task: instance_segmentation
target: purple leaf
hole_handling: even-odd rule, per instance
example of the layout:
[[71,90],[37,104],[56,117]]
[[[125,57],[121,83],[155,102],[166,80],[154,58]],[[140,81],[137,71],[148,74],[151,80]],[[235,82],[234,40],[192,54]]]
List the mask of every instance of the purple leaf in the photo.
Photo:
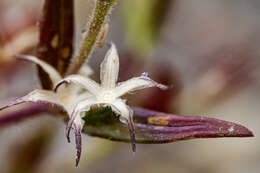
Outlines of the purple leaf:
[[[135,132],[136,143],[166,143],[173,142],[181,140],[186,140],[196,138],[209,138],[232,137],[252,137],[253,133],[245,127],[241,125],[234,123],[217,119],[197,116],[180,116],[158,112],[153,111],[141,108],[134,108]],[[110,121],[107,119],[102,123],[87,122],[83,129],[83,132],[93,136],[97,136],[117,141],[122,141],[129,142],[130,140],[129,133],[127,129],[126,125],[122,124],[115,120]],[[96,112],[94,116],[99,116]]]
[[[10,123],[12,123],[20,121],[37,116],[40,114],[49,112],[50,109],[48,105],[43,103],[39,104],[40,103],[32,105],[23,108],[19,110],[1,114],[0,117],[0,127],[2,127],[9,124]],[[1,107],[0,109],[1,111]]]
[[[40,29],[39,42],[37,48],[37,57],[51,65],[62,75],[64,75],[69,65],[73,52],[73,45],[74,23],[74,9],[73,0],[54,0],[56,1],[50,0],[45,0],[42,18],[40,24]],[[52,89],[52,84],[47,74],[43,70],[39,69],[39,75],[42,85],[44,89]]]

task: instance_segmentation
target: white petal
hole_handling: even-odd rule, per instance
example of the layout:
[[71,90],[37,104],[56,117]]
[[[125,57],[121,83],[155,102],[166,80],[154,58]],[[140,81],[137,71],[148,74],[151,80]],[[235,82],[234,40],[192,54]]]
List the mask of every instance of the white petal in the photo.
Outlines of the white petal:
[[33,92],[29,93],[27,98],[30,101],[35,102],[40,101],[52,103],[57,104],[59,104],[59,100],[57,99],[56,95],[53,91],[43,90],[34,90]]
[[56,85],[56,83],[62,79],[62,78],[55,68],[54,68],[50,65],[34,56],[24,55],[16,55],[15,58],[20,59],[22,59],[30,61],[40,66],[49,76],[54,85]]
[[92,79],[79,75],[71,75],[67,77],[62,79],[62,80],[57,83],[57,85],[56,85],[54,90],[56,91],[60,85],[62,85],[64,83],[68,83],[72,82],[79,85],[84,88],[92,94],[95,95],[97,95],[101,89],[99,84],[92,80]]
[[94,73],[90,66],[87,64],[85,64],[80,68],[79,73],[79,74],[83,76],[88,77]]
[[106,89],[114,88],[116,84],[118,78],[119,66],[119,59],[118,55],[117,50],[114,44],[112,42],[111,47],[107,53],[102,63],[101,62],[100,71],[100,76],[101,84],[103,88],[108,88]]
[[133,112],[131,108],[127,105],[125,104],[123,100],[119,99],[118,99],[111,103],[112,110],[118,110],[120,113],[120,121],[128,125],[128,129],[130,134],[130,140],[132,148],[132,151],[135,152],[136,150],[135,132],[134,127],[133,116]]
[[80,124],[75,124],[74,129],[75,127],[75,140],[77,153],[76,162],[76,168],[78,165],[80,160],[82,148],[82,135],[81,137],[82,125]]
[[74,109],[75,112],[79,112],[88,111],[90,110],[91,106],[98,104],[101,104],[95,100],[97,99],[91,98],[90,98],[83,100],[78,102],[78,103]]
[[93,95],[86,91],[86,92],[81,93],[77,95],[76,100],[76,102],[80,102],[80,101],[88,99],[92,97]]
[[113,102],[108,104],[111,105],[112,110],[116,112],[114,113],[120,114],[120,121],[124,123],[127,123],[126,120],[129,119],[130,115],[131,117],[133,116],[133,112],[131,108],[127,105],[126,104],[124,101],[125,100],[119,99],[118,99]]
[[62,106],[56,96],[52,91],[40,90],[35,90],[25,96],[22,97],[17,99],[6,105],[2,107],[0,107],[0,110],[13,106],[19,104],[27,102],[44,102],[54,104],[58,106]]
[[128,80],[124,82],[119,83],[114,90],[116,97],[119,97],[130,92],[143,89],[146,88],[153,87],[157,87],[164,90],[169,88],[167,86],[160,84],[154,81],[148,77],[146,76],[142,76],[138,77],[135,77]]
[[76,103],[78,104],[74,107],[74,111],[73,109],[71,116],[70,114],[70,119],[67,125],[66,130],[66,135],[69,142],[70,140],[70,131],[73,125],[73,124],[77,126],[82,126],[83,122],[83,121],[80,116],[81,112],[86,111],[88,111],[93,104],[94,106],[97,102],[96,103],[95,99],[86,99],[86,100]]

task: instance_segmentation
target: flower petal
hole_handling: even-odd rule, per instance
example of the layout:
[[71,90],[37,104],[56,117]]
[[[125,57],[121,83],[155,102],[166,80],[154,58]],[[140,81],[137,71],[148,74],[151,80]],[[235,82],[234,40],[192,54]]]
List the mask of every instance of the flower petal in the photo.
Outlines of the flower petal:
[[24,96],[15,100],[8,104],[4,106],[0,107],[0,111],[9,107],[23,103],[28,102],[40,102],[51,103],[56,105],[61,106],[58,99],[56,97],[55,93],[51,92],[52,91],[42,90],[35,90]]
[[34,56],[24,55],[15,55],[15,58],[20,59],[27,60],[32,62],[40,66],[49,76],[54,85],[59,82],[62,78],[58,72],[57,72],[55,68],[54,68],[50,65],[41,60]]
[[82,125],[82,121],[81,118],[80,113],[84,111],[88,111],[92,105],[94,105],[98,103],[94,100],[90,98],[91,99],[88,99],[81,101],[75,106],[73,111],[71,115],[70,116],[70,121],[69,119],[68,123],[66,127],[66,136],[69,143],[70,141],[70,131],[73,125]]
[[76,166],[78,166],[79,160],[80,160],[82,144],[81,141],[82,141],[81,136],[81,132],[83,125],[83,121],[80,116],[81,112],[89,110],[91,106],[96,104],[95,100],[91,99],[86,99],[86,100],[79,102],[76,106],[73,111],[70,119],[66,127],[66,136],[69,143],[70,141],[70,131],[73,125],[75,132],[75,139],[77,154],[76,162]]
[[132,151],[135,152],[136,152],[136,146],[135,135],[134,124],[132,114],[127,120],[128,128],[130,136],[130,142],[132,147]]
[[127,105],[125,104],[123,100],[119,99],[114,102],[110,104],[112,108],[113,112],[115,109],[117,114],[117,112],[120,112],[120,121],[128,125],[129,135],[130,133],[130,140],[133,153],[134,152],[136,152],[136,147],[135,134],[133,118],[133,112],[131,108]]
[[83,76],[88,77],[94,73],[92,69],[88,64],[84,64],[81,68],[80,67],[79,74]]
[[91,98],[93,95],[90,94],[92,93],[90,93],[86,91],[86,92],[81,93],[77,95],[75,99],[77,100],[75,102],[77,103],[84,100]]
[[97,95],[99,93],[100,89],[100,85],[91,79],[80,75],[71,75],[59,81],[56,85],[54,89],[55,93],[61,84],[62,85],[64,83],[68,83],[72,82],[77,84],[81,86],[87,90],[92,94]]
[[164,90],[168,89],[169,87],[158,83],[149,78],[146,74],[139,77],[135,77],[128,80],[124,82],[119,83],[114,90],[114,92],[116,95],[116,97],[119,97],[130,92],[143,89],[146,88],[153,87],[157,87]]
[[112,42],[111,44],[111,48],[108,51],[102,63],[101,62],[100,71],[100,76],[101,84],[103,88],[108,88],[106,89],[114,88],[116,84],[118,78],[119,66],[119,58],[116,47],[115,46]]
[[74,126],[75,130],[75,140],[77,153],[76,162],[76,168],[78,165],[80,160],[82,147],[82,137],[81,135],[82,125],[75,124]]

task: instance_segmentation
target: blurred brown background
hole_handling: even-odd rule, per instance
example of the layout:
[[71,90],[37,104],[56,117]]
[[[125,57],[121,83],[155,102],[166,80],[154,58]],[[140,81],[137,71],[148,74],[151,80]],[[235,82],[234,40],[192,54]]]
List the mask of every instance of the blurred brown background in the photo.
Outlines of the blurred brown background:
[[[217,118],[243,124],[254,132],[255,138],[204,139],[187,141],[160,145],[137,145],[137,152],[133,157],[129,144],[119,143],[87,136],[83,136],[83,153],[79,168],[74,168],[75,151],[74,144],[68,144],[64,135],[65,124],[57,118],[46,116],[42,116],[0,128],[0,173],[30,172],[45,173],[95,172],[134,173],[156,172],[191,173],[242,173],[246,172],[255,173],[260,172],[260,142],[258,138],[260,131],[260,91],[260,48],[260,1],[256,0],[196,0],[119,0],[110,18],[110,25],[109,34],[106,42],[114,41],[118,47],[120,58],[120,80],[124,80],[132,76],[138,75],[145,71],[149,72],[152,78],[173,86],[172,90],[166,92],[150,89],[129,97],[131,105],[137,105],[158,110],[184,115],[200,115]],[[35,66],[13,60],[10,55],[17,53],[26,53],[33,54],[37,39],[37,23],[39,19],[43,1],[21,0],[0,0],[0,101],[1,105],[40,86],[36,75]],[[88,20],[93,6],[93,0],[76,0],[76,34],[75,47],[79,46],[82,28]],[[95,72],[94,77],[98,80],[99,64],[108,46],[101,49],[96,49],[90,63]]]

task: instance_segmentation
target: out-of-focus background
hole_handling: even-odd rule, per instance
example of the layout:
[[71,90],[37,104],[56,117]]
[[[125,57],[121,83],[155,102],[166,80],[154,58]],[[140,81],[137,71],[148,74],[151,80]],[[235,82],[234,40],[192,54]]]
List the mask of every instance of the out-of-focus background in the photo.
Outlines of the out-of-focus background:
[[[200,139],[160,145],[137,145],[137,153],[132,155],[129,144],[114,142],[98,138],[83,136],[83,154],[78,168],[74,167],[75,153],[74,144],[67,143],[64,134],[65,125],[60,119],[49,116],[41,116],[0,128],[0,173],[55,173],[59,172],[68,173],[98,172],[131,173],[154,173],[158,172],[185,173],[242,173],[246,172],[255,173],[260,172],[260,141],[258,137],[260,130],[260,33],[260,0],[195,0],[122,0],[115,6],[110,19],[110,25],[107,43],[113,40],[118,47],[120,58],[120,81],[138,75],[147,70],[152,78],[163,83],[173,85],[170,91],[162,92],[155,89],[149,89],[129,97],[131,105],[136,105],[161,111],[184,115],[200,115],[222,119],[242,124],[251,129],[256,137],[250,138]],[[37,23],[40,17],[43,1],[23,0],[0,0],[0,104],[2,105],[13,99],[26,94],[33,89],[40,87],[34,66],[24,62],[17,62],[10,55],[20,53],[34,54],[38,32]],[[75,47],[79,46],[81,36],[81,30],[88,20],[93,6],[93,0],[76,0],[76,34]],[[106,43],[103,49],[96,48],[90,63],[95,72],[94,76],[98,81],[99,65],[108,47]]]

